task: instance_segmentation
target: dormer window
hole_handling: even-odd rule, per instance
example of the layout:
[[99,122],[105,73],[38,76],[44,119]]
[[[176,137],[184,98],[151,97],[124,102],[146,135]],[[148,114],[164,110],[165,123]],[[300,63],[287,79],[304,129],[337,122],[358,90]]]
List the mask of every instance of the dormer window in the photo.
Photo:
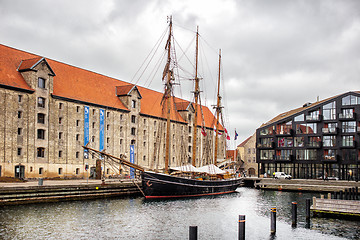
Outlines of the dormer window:
[[41,88],[45,89],[45,79],[40,77],[38,79],[38,87]]
[[132,108],[136,108],[136,101],[134,100],[132,100]]

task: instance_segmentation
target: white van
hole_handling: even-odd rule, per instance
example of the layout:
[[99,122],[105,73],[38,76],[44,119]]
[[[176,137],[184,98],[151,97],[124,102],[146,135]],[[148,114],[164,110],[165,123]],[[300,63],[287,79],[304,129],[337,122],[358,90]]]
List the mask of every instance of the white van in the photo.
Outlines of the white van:
[[291,175],[287,175],[286,173],[282,172],[275,172],[275,176],[274,174],[275,179],[291,179]]

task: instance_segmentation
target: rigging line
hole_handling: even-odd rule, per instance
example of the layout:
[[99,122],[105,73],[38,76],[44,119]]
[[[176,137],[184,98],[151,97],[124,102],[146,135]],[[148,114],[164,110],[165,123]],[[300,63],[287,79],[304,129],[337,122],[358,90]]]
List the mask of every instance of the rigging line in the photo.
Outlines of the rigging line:
[[216,49],[213,47],[200,35],[200,38],[205,42],[208,47],[209,45],[209,47],[213,52],[214,50],[214,54],[215,52],[217,56],[218,54],[218,49]]
[[[149,76],[146,80],[145,85],[144,83],[145,87],[148,82],[147,88],[148,86],[149,88],[151,84],[154,79],[160,68],[160,66],[163,62],[166,55],[166,50],[164,50],[163,53],[155,65],[153,69],[149,75]],[[151,79],[151,77],[152,73],[153,75]],[[149,79],[150,81],[148,84]]]
[[175,40],[174,40],[175,42],[182,52],[182,54],[178,60],[181,61],[181,60],[185,55],[185,57],[189,62],[191,64],[194,66],[193,61],[192,63],[188,57],[187,57],[186,53],[192,45],[194,43],[195,35],[192,40],[191,40],[189,44],[186,48],[185,51],[181,48],[180,44]]
[[[131,82],[133,81],[135,77],[143,66],[148,59],[152,52],[153,52],[152,56],[150,60],[147,64],[143,71],[137,80],[135,84],[135,85],[137,84],[144,73],[152,60],[161,44],[160,44],[163,40],[167,32],[167,28],[168,30],[167,26],[165,30],[158,40],[151,51],[150,51],[148,55],[143,62],[137,72],[136,72],[131,80]],[[153,49],[157,48],[156,49],[156,50]]]
[[185,27],[177,24],[175,23],[172,24],[178,27],[193,33],[195,33],[197,32],[193,30]]

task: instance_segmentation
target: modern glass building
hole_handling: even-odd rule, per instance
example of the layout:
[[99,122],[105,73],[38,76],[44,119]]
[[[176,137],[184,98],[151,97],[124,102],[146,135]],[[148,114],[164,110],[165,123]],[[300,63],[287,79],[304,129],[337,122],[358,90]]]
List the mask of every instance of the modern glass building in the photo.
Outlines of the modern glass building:
[[288,111],[277,116],[257,129],[256,134],[256,157],[258,165],[258,175],[266,173],[271,175],[274,172],[281,171],[291,175],[295,178],[308,178],[313,179],[326,177],[347,180],[359,180],[360,144],[360,92],[348,92],[314,103],[306,103],[302,107]]

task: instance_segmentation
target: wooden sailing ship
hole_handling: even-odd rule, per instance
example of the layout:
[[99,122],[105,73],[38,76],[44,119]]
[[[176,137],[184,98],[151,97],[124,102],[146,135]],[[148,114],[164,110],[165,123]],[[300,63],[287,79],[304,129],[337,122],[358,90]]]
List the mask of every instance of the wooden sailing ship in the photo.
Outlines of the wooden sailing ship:
[[149,199],[156,198],[194,197],[198,196],[219,195],[234,192],[239,186],[242,180],[234,175],[222,170],[216,166],[217,162],[218,148],[218,133],[220,125],[219,121],[221,109],[220,84],[220,76],[221,52],[219,52],[219,70],[217,96],[216,115],[216,121],[215,148],[214,152],[213,163],[207,166],[200,168],[196,168],[197,133],[198,129],[198,107],[200,94],[198,72],[198,40],[199,34],[197,29],[196,35],[195,78],[194,101],[193,105],[195,110],[193,126],[193,136],[191,165],[187,166],[169,168],[170,150],[170,123],[171,101],[174,82],[174,78],[173,69],[171,69],[172,22],[171,16],[169,22],[169,36],[166,43],[167,57],[167,62],[163,74],[163,79],[165,83],[165,89],[162,102],[166,117],[165,158],[165,167],[163,173],[146,170],[142,167],[133,163],[128,162],[123,158],[118,158],[109,154],[92,149],[85,146],[84,148],[101,155],[101,158],[107,157],[119,164],[123,164],[133,168],[141,172],[142,180],[142,192],[145,198]]
[[166,80],[165,86],[164,101],[167,108],[166,146],[165,165],[165,169],[164,173],[160,173],[148,171],[142,171],[142,182],[143,192],[146,198],[165,198],[186,197],[214,195],[229,193],[234,192],[241,183],[241,179],[235,177],[235,175],[231,175],[221,170],[216,167],[219,124],[219,115],[221,110],[220,101],[221,98],[219,89],[220,85],[220,77],[221,51],[219,55],[219,68],[218,87],[216,111],[217,115],[215,141],[215,146],[214,163],[208,167],[208,171],[212,167],[212,172],[195,168],[196,159],[197,133],[198,129],[197,125],[199,96],[200,96],[198,72],[198,40],[199,34],[197,29],[196,36],[195,78],[194,103],[195,114],[194,117],[193,133],[192,165],[193,169],[187,171],[180,168],[169,174],[169,160],[170,112],[170,101],[173,83],[172,74],[170,67],[171,56],[170,51],[171,45],[172,21],[170,17],[169,26],[169,37],[166,46],[168,53],[167,63],[164,72],[164,76]]

